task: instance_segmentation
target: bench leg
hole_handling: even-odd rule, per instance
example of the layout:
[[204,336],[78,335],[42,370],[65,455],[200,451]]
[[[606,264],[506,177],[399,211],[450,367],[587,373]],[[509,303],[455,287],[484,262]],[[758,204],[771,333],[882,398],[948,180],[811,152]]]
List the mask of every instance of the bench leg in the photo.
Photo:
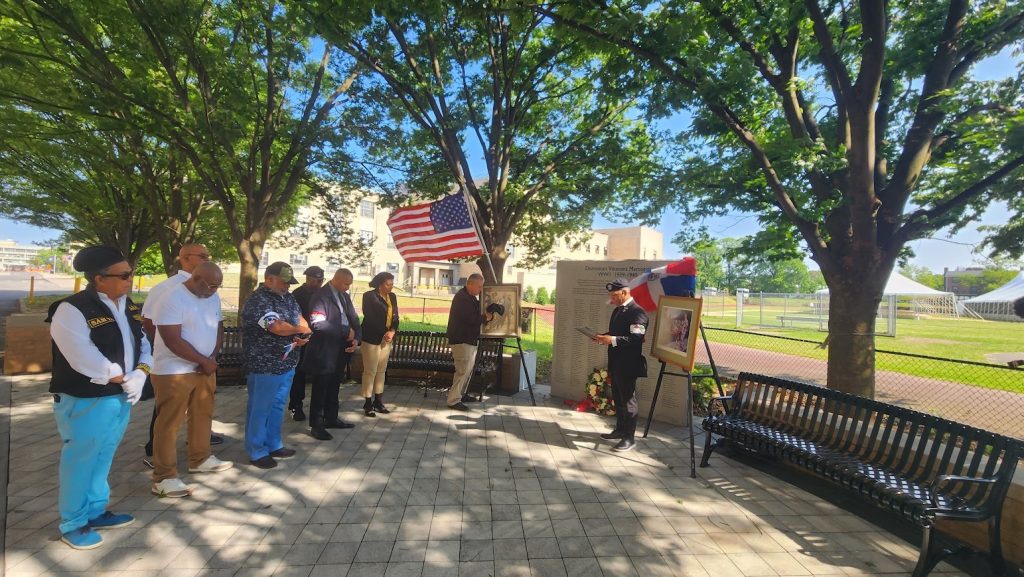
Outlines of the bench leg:
[[932,554],[933,545],[932,540],[932,526],[925,526],[923,530],[922,540],[918,562],[913,572],[912,577],[924,577],[932,570],[939,560],[939,556]]
[[993,575],[1000,577],[1007,575],[1007,569],[1002,550],[1001,537],[1001,513],[996,513],[989,521],[989,535],[990,545],[989,556]]
[[710,457],[715,445],[712,441],[712,433],[709,431],[705,431],[706,439],[701,461],[700,466],[702,469],[708,466]]

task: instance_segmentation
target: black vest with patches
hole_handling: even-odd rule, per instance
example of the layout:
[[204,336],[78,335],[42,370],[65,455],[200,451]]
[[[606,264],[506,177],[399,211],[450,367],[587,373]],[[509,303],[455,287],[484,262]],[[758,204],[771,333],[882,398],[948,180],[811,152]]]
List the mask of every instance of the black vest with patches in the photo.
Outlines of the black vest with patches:
[[[132,334],[134,353],[134,364],[130,367],[124,367],[124,344],[120,329],[109,308],[101,300],[94,289],[90,288],[50,305],[46,322],[50,321],[60,303],[64,302],[78,309],[83,315],[90,330],[90,339],[105,358],[120,366],[125,375],[134,369],[140,359],[143,331],[141,321],[141,308],[126,297],[125,311]],[[116,395],[124,392],[120,384],[98,384],[91,382],[90,378],[74,370],[56,344],[51,341],[53,359],[52,378],[49,390],[52,393],[64,393],[75,397],[90,398]]]

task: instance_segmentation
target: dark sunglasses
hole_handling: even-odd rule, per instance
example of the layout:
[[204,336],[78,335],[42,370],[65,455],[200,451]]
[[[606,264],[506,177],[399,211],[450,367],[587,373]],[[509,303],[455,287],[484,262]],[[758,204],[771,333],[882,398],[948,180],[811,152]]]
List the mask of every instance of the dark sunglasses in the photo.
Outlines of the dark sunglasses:
[[116,274],[106,274],[100,275],[106,278],[118,278],[122,280],[128,280],[133,276],[134,272],[133,269],[125,272]]

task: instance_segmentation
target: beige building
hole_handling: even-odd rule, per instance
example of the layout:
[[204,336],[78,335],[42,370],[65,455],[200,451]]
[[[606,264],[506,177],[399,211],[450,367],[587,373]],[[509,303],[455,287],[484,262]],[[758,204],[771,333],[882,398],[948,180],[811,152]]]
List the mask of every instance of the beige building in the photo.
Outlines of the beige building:
[[15,270],[21,269],[30,265],[42,248],[38,246],[34,246],[20,245],[16,242],[12,240],[0,240],[0,271]]
[[[395,246],[387,225],[390,210],[379,206],[374,195],[360,201],[352,218],[352,226],[364,241],[371,243],[372,260],[368,265],[352,265],[352,255],[343,250],[329,253],[315,248],[324,241],[322,230],[313,221],[319,211],[310,206],[300,208],[294,227],[274,235],[265,245],[261,266],[277,261],[289,262],[298,276],[309,266],[321,266],[330,276],[338,267],[352,268],[357,279],[366,280],[384,270],[395,275],[397,286],[407,290],[414,287],[421,290],[460,286],[468,275],[480,271],[475,262],[459,263],[440,261],[405,263]],[[511,256],[506,263],[504,281],[534,288],[546,287],[549,291],[555,289],[555,274],[559,260],[585,260],[656,259],[664,257],[663,233],[647,227],[630,227],[598,230],[582,235],[585,239],[576,246],[569,240],[557,240],[547,266],[527,270],[520,265],[524,251],[513,242],[508,247]]]

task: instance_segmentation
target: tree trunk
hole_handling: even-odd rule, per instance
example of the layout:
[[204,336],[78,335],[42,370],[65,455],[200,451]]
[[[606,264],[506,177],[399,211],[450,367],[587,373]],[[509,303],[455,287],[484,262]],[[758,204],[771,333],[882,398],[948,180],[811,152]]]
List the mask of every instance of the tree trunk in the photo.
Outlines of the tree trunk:
[[256,243],[246,240],[241,242],[237,248],[240,261],[239,294],[238,301],[238,309],[241,310],[250,294],[254,291],[259,282],[258,273],[260,258],[263,248],[262,243]]
[[[827,386],[832,389],[870,398],[875,397],[875,328],[877,311],[886,279],[877,282],[860,277],[855,281],[829,283],[830,297],[828,328],[829,332]],[[872,276],[880,275],[877,270]]]
[[503,280],[503,276],[505,264],[510,256],[504,246],[496,247],[490,251],[490,259],[489,263],[486,255],[480,256],[476,262],[480,268],[486,284],[501,284]]

